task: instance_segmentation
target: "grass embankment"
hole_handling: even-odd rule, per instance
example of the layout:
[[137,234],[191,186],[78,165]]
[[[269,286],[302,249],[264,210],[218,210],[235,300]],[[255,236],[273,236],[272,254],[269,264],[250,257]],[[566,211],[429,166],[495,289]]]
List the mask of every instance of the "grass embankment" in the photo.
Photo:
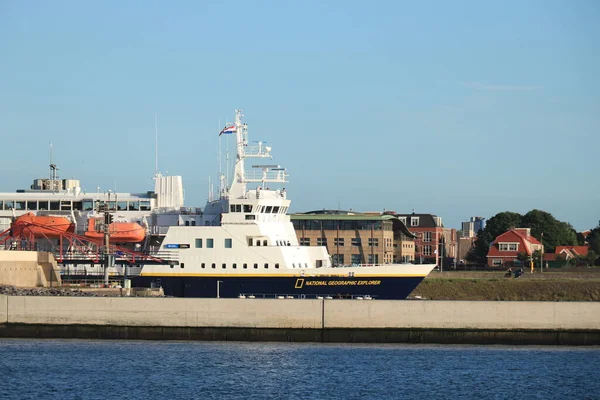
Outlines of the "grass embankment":
[[600,279],[554,279],[536,280],[532,279],[460,278],[427,278],[412,292],[411,297],[418,296],[433,300],[470,300],[493,301],[600,301]]

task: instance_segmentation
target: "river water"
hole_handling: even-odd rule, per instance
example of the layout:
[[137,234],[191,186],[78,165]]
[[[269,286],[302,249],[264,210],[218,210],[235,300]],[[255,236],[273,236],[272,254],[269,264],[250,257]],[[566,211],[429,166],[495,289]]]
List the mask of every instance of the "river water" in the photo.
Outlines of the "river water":
[[600,399],[600,347],[486,346],[317,344],[307,343],[124,341],[0,339],[0,399],[170,399],[443,399]]

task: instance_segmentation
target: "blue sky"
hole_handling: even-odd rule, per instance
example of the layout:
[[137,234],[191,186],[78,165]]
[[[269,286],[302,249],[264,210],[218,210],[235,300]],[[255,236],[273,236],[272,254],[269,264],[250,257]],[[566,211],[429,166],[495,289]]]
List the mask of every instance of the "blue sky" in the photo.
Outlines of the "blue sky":
[[600,3],[594,0],[562,1],[421,1],[330,2],[214,1],[0,2],[0,192],[27,188],[34,178],[47,176],[50,140],[62,178],[79,178],[86,191],[113,189],[129,192],[152,190],[154,169],[154,112],[159,119],[159,171],[183,176],[187,206],[202,206],[207,198],[208,176],[216,177],[219,122],[232,118],[234,108],[244,108],[252,140],[264,139],[273,147],[274,161],[289,169],[292,212],[326,208],[432,213],[442,216],[446,226],[459,228],[461,221],[476,215],[488,218],[501,211],[526,212],[534,208],[543,209],[580,230],[595,227],[600,219],[600,183],[598,160],[600,145]]

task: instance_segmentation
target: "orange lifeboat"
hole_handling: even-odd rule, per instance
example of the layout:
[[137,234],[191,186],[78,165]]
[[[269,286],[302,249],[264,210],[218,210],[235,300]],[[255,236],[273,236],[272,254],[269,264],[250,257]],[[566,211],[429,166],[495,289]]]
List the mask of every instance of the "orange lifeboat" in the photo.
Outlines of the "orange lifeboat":
[[18,237],[32,235],[36,238],[51,237],[58,237],[66,232],[73,233],[74,231],[74,225],[67,217],[51,216],[38,216],[32,213],[27,213],[16,218],[12,225],[13,232],[13,236]]
[[[144,240],[146,236],[146,229],[142,226],[135,222],[111,222],[109,226],[110,243],[123,243],[127,242],[131,243],[140,242]],[[90,239],[103,240],[104,236],[103,226],[98,226],[99,230],[96,230],[97,219],[91,217],[88,221],[88,228],[84,235]]]

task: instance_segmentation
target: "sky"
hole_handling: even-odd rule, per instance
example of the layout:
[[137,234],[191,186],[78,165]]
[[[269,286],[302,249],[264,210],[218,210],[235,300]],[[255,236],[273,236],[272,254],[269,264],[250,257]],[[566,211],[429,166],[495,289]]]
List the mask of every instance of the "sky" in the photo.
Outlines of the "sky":
[[49,176],[50,146],[61,177],[79,179],[85,191],[143,192],[153,190],[155,167],[155,115],[158,121],[158,169],[162,174],[182,175],[187,206],[204,206],[210,181],[218,179],[219,128],[234,117],[234,109],[243,108],[251,140],[264,140],[273,148],[274,162],[288,169],[291,181],[285,186],[292,203],[291,212],[330,209],[432,213],[442,217],[446,227],[460,228],[460,223],[475,215],[489,218],[502,210],[523,213],[541,208],[582,231],[597,226],[600,219],[600,182],[598,160],[600,145],[600,4],[597,0],[461,1],[165,1],[45,2],[0,0],[0,192],[28,188],[34,179]]

